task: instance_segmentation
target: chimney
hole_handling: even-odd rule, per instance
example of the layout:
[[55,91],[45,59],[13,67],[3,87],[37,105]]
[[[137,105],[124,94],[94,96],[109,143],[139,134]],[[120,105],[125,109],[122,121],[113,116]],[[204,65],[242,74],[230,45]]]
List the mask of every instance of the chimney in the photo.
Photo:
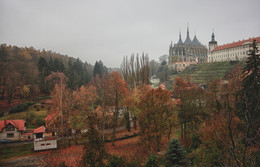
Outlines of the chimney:
[[4,120],[4,126],[8,125],[7,124],[7,122],[5,118]]

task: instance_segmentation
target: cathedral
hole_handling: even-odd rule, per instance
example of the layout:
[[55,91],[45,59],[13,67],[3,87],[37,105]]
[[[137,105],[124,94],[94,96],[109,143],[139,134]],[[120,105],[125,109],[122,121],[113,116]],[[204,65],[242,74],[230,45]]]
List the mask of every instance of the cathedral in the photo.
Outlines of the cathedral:
[[171,65],[178,62],[193,62],[200,63],[207,62],[207,54],[208,50],[205,46],[200,43],[195,35],[192,41],[191,40],[189,34],[189,28],[187,28],[187,35],[185,40],[183,43],[181,36],[181,32],[179,35],[179,40],[177,44],[172,45],[172,42],[169,49],[169,65]]

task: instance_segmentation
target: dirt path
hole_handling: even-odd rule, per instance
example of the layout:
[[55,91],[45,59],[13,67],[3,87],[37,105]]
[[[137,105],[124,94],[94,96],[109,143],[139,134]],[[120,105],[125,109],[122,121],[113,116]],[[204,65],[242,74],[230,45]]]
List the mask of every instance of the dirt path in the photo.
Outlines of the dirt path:
[[0,161],[0,167],[33,167],[39,166],[42,164],[40,163],[43,157],[44,156],[36,156],[32,155],[34,156],[18,157]]

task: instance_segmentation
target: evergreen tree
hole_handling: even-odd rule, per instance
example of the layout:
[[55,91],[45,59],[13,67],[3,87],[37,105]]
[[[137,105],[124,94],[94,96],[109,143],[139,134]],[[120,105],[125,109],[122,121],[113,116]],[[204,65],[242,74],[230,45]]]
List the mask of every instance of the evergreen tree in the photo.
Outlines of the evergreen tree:
[[180,145],[178,140],[176,139],[172,139],[169,144],[167,150],[166,155],[165,153],[166,159],[166,166],[171,167],[188,166],[189,164],[188,162],[186,153],[182,146]]
[[50,71],[54,71],[54,65],[52,57],[50,57],[49,61],[49,65]]
[[102,61],[100,60],[98,63],[97,60],[94,66],[93,74],[94,78],[96,75],[102,75],[106,73],[107,73],[107,68],[104,66]]
[[241,97],[241,101],[242,102],[238,103],[239,114],[242,120],[244,120],[245,124],[245,133],[246,135],[244,139],[245,144],[243,156],[243,166],[249,166],[247,163],[248,159],[250,159],[246,156],[248,149],[248,147],[253,144],[259,147],[259,133],[260,125],[259,127],[260,117],[260,82],[260,64],[259,51],[257,47],[256,46],[256,42],[255,39],[252,45],[252,49],[250,49],[248,54],[249,56],[246,62],[246,65],[243,70],[243,74],[244,74],[243,78],[242,89],[240,92]]
[[95,66],[94,64],[93,76],[95,77],[97,75],[101,75],[101,69],[100,65],[96,60]]
[[41,57],[40,58],[37,65],[38,66],[39,74],[39,78],[40,82],[39,85],[41,92],[45,92],[45,94],[47,90],[45,84],[45,79],[50,73],[50,69],[48,64],[46,60],[44,59],[46,58]]
[[104,161],[107,155],[106,152],[104,144],[101,136],[99,132],[96,128],[97,122],[96,115],[92,114],[90,115],[88,115],[88,119],[87,121],[88,127],[89,127],[87,132],[84,134],[84,138],[86,141],[85,145],[84,146],[84,151],[83,160],[84,166],[98,167],[102,167],[105,166]]
[[65,67],[61,59],[59,59],[59,63],[58,70],[60,72],[65,72]]

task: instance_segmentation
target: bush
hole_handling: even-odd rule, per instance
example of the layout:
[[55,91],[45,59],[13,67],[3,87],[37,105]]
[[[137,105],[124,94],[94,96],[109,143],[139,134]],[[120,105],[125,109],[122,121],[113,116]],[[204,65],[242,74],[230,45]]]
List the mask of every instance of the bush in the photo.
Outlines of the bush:
[[45,123],[44,119],[38,118],[35,120],[35,123],[39,126],[41,126],[45,124]]
[[110,160],[109,163],[108,167],[122,167],[126,166],[125,161],[123,157],[120,157],[113,155]]
[[16,106],[11,108],[9,112],[10,114],[13,113],[17,113],[25,111],[32,105],[36,103],[33,102],[27,102],[23,104],[19,104]]
[[152,154],[153,155],[150,155],[146,161],[145,166],[146,167],[159,167],[159,164],[158,159],[156,155]]
[[4,116],[4,112],[2,112],[1,114],[0,112],[0,117]]
[[126,167],[140,167],[140,163],[139,163],[135,161],[130,161],[132,162],[128,162],[126,165]]

